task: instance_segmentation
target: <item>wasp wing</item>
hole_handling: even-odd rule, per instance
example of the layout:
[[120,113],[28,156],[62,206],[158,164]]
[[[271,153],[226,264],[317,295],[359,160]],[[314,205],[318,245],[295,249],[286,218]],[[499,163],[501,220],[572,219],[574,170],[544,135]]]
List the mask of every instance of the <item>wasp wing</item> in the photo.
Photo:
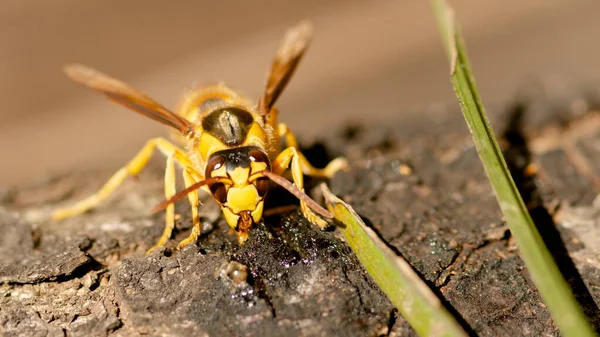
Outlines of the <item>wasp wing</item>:
[[313,25],[309,22],[302,22],[287,31],[276,53],[267,81],[264,93],[259,102],[259,113],[264,116],[267,116],[274,104],[292,76],[300,60],[307,49],[311,41],[313,33]]
[[172,127],[185,134],[193,131],[193,124],[172,112],[158,103],[148,96],[128,85],[120,81],[98,71],[83,65],[77,64],[66,65],[64,71],[69,78],[78,83],[89,88],[102,93],[109,99],[154,120]]

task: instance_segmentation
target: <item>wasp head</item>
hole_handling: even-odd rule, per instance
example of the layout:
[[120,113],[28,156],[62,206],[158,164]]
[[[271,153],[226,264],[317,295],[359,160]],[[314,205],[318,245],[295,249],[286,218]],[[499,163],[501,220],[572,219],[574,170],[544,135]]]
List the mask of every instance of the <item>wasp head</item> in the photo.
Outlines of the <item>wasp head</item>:
[[270,161],[266,153],[258,147],[246,146],[232,149],[224,150],[213,153],[208,160],[205,173],[205,178],[221,178],[208,186],[215,199],[220,205],[227,222],[236,232],[239,242],[243,243],[247,238],[252,225],[261,220],[264,204],[264,198],[269,188],[269,180],[261,173],[271,169]]

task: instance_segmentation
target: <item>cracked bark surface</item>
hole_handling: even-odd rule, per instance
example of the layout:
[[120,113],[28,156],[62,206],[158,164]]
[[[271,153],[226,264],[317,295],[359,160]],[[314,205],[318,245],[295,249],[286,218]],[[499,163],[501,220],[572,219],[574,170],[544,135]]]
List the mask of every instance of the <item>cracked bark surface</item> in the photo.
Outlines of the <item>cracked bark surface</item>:
[[[198,243],[178,252],[172,250],[178,241],[187,236],[191,226],[187,202],[176,205],[180,216],[171,243],[147,257],[142,254],[162,234],[163,214],[149,215],[147,210],[162,200],[162,163],[158,160],[140,176],[139,182],[128,181],[111,199],[94,211],[59,223],[46,220],[50,210],[77,200],[98,188],[111,172],[80,172],[38,181],[30,185],[4,189],[0,194],[0,296],[0,327],[4,336],[133,336],[137,335],[280,336],[408,336],[416,335],[370,279],[336,230],[322,231],[307,223],[297,211],[271,216],[253,230],[247,243],[239,247],[215,205],[206,195],[201,210],[205,230]],[[473,334],[484,336],[513,335],[558,335],[558,331],[526,271],[488,183],[459,111],[453,109],[407,121],[347,127],[329,135],[305,151],[315,164],[327,162],[327,154],[346,155],[352,163],[352,171],[339,174],[329,183],[333,191],[352,205],[392,248],[408,260]],[[572,147],[559,146],[547,128],[567,130],[585,117],[592,126],[599,119],[597,91],[587,90],[551,95],[534,93],[519,101],[520,123],[515,125],[516,108],[512,104],[493,121],[497,131],[506,136],[503,143],[513,172],[543,235],[589,316],[599,317],[600,279],[598,248],[600,241],[600,201],[588,171],[573,163]],[[568,136],[598,175],[600,128]],[[270,195],[274,206],[286,205],[294,199],[279,190]],[[574,102],[586,102],[585,109],[574,109]],[[511,131],[526,140],[519,144]]]

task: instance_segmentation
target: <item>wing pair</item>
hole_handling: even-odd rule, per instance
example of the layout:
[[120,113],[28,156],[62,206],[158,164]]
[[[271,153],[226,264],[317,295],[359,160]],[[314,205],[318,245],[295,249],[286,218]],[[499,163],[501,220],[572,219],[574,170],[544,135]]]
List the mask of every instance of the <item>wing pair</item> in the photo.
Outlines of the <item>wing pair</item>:
[[[104,94],[108,99],[127,107],[145,116],[179,130],[182,134],[188,135],[194,131],[193,124],[158,103],[148,96],[134,88],[120,81],[86,66],[78,64],[72,64],[65,67],[65,72],[71,79],[80,84]],[[263,117],[268,114],[292,76],[295,69],[307,48],[312,38],[312,25],[308,22],[302,22],[288,31],[284,37],[277,51],[269,74],[264,92],[259,101],[259,112]]]

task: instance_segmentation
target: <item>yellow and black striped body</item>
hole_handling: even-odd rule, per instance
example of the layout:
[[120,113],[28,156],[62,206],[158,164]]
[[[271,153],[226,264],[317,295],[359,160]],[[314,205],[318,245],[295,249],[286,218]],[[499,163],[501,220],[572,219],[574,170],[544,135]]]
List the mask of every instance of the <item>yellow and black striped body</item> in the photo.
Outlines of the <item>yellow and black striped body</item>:
[[179,114],[197,126],[196,137],[190,142],[176,133],[175,137],[187,145],[188,156],[192,161],[197,171],[203,173],[205,179],[215,177],[228,178],[227,183],[220,182],[204,188],[211,192],[221,207],[228,224],[237,231],[240,241],[245,241],[252,224],[259,221],[262,216],[264,201],[268,186],[268,180],[261,175],[252,176],[261,170],[271,169],[270,161],[276,158],[278,138],[275,134],[273,126],[267,124],[265,119],[256,113],[255,108],[250,101],[224,84],[200,88],[186,95],[179,109]]
[[[109,99],[147,117],[170,127],[175,144],[161,137],[150,139],[138,153],[124,166],[114,173],[99,191],[74,205],[54,212],[52,217],[58,220],[68,218],[95,208],[116,190],[127,177],[136,176],[147,164],[153,152],[158,150],[167,157],[165,172],[165,229],[160,239],[149,251],[166,244],[171,236],[176,217],[173,202],[187,195],[191,207],[193,226],[191,234],[179,243],[178,248],[194,242],[202,232],[198,208],[199,200],[197,188],[201,188],[211,193],[220,205],[227,223],[235,230],[240,244],[246,240],[251,226],[262,218],[265,197],[269,186],[268,179],[287,189],[300,199],[300,209],[308,220],[324,229],[328,222],[316,214],[315,209],[322,216],[331,218],[330,214],[304,193],[303,175],[328,178],[340,169],[346,167],[346,161],[342,158],[334,159],[325,169],[315,169],[306,159],[299,150],[294,136],[285,124],[278,124],[278,111],[274,104],[287,84],[308,46],[312,36],[312,24],[303,22],[288,31],[284,37],[272,63],[263,93],[256,104],[224,84],[219,84],[201,87],[187,93],[183,98],[176,114],[140,91],[114,78],[86,66],[75,64],[65,67],[65,73],[76,82],[103,94]],[[186,189],[176,194],[175,162],[180,165]],[[281,176],[286,169],[291,172],[293,185]],[[282,142],[287,148],[278,148]]]

